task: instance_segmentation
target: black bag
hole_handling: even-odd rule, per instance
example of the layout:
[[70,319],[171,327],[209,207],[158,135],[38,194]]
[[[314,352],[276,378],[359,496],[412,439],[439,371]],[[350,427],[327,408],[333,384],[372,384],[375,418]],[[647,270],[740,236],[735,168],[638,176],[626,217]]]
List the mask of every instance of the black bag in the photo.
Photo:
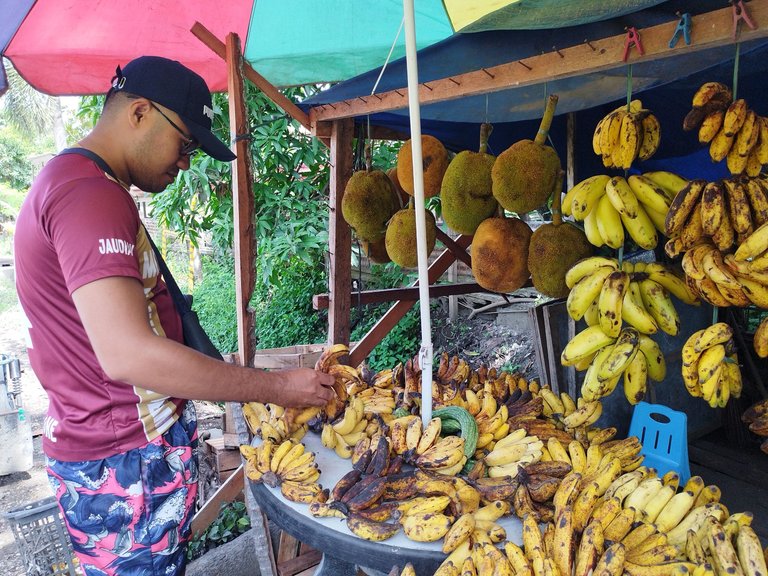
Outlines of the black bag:
[[[191,308],[191,295],[188,299],[182,294],[156,246],[145,227],[145,233],[155,253],[162,274],[182,321],[184,342],[187,346],[199,351],[213,358],[223,360],[222,355],[216,348],[200,324],[197,314]],[[63,150],[58,154],[76,154],[84,156],[94,161],[105,172],[117,180],[116,175],[108,164],[97,154],[87,149],[81,148],[68,148]]]
[[185,345],[218,360],[223,360],[222,356],[200,324],[197,314],[191,307],[191,296],[186,296],[182,294],[155,244],[145,227],[145,233],[155,253],[161,272],[181,318]]

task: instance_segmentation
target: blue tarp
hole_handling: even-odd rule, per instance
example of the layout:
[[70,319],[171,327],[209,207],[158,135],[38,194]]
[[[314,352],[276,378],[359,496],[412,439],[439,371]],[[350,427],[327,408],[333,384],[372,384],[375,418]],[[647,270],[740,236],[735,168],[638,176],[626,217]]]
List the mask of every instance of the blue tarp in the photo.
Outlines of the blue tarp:
[[[577,178],[605,171],[599,158],[592,153],[591,139],[594,128],[601,117],[626,101],[629,67],[623,65],[611,70],[530,86],[421,106],[422,133],[434,135],[454,151],[478,148],[480,123],[487,120],[495,126],[489,144],[492,153],[498,154],[516,140],[535,137],[547,94],[559,94],[557,114],[550,133],[552,141],[561,158],[566,158],[566,113],[574,112],[576,131]],[[427,82],[526,58],[550,51],[620,34],[628,27],[644,28],[671,21],[678,22],[682,13],[696,14],[724,8],[722,0],[678,0],[610,20],[555,30],[523,30],[483,32],[457,35],[418,52],[419,81]],[[655,158],[638,166],[642,171],[671,167],[689,177],[717,178],[725,173],[725,166],[712,164],[694,133],[682,131],[682,120],[690,108],[691,96],[704,81],[716,81],[732,85],[736,43],[722,47],[655,60],[635,62],[631,67],[633,95],[656,114],[662,125],[662,142]],[[740,47],[738,92],[759,115],[768,115],[764,86],[768,64],[768,39],[743,43]],[[378,68],[332,87],[301,104],[304,109],[321,104],[370,95],[380,73]],[[408,109],[357,118],[357,122],[392,128],[405,134],[409,132]],[[388,64],[376,90],[380,93],[407,86],[406,61],[401,59]],[[696,31],[694,27],[691,38],[695,43]]]

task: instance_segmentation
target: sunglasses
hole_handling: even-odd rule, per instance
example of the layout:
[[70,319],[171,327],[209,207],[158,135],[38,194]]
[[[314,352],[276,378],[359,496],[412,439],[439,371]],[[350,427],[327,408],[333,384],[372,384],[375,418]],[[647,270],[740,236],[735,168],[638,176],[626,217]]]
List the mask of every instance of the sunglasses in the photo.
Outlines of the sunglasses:
[[180,150],[180,156],[190,156],[199,149],[199,143],[194,138],[187,136],[181,128],[175,123],[158,107],[152,102],[150,100],[150,104],[182,137],[182,146]]

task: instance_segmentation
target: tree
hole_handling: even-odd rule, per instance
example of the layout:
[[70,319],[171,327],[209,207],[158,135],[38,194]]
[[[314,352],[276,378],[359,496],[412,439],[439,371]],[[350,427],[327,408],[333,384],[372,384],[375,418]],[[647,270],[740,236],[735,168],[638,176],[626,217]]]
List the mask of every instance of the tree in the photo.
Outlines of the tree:
[[[60,99],[46,95],[37,91],[23,80],[7,60],[3,59],[9,87],[4,96],[0,98],[2,119],[5,124],[14,128],[20,133],[32,137],[33,147],[41,149],[49,148],[53,143],[57,151],[66,147],[66,133],[64,127],[63,114]],[[54,137],[52,144],[49,138],[52,133]]]

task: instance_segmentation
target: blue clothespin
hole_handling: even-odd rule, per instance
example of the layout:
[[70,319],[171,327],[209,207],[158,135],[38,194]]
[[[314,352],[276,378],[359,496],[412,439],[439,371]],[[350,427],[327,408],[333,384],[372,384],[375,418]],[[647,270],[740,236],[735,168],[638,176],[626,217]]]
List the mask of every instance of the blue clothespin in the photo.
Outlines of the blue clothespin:
[[691,13],[683,13],[681,16],[673,35],[668,44],[669,48],[673,48],[679,40],[681,33],[683,37],[686,45],[690,45],[691,41]]

